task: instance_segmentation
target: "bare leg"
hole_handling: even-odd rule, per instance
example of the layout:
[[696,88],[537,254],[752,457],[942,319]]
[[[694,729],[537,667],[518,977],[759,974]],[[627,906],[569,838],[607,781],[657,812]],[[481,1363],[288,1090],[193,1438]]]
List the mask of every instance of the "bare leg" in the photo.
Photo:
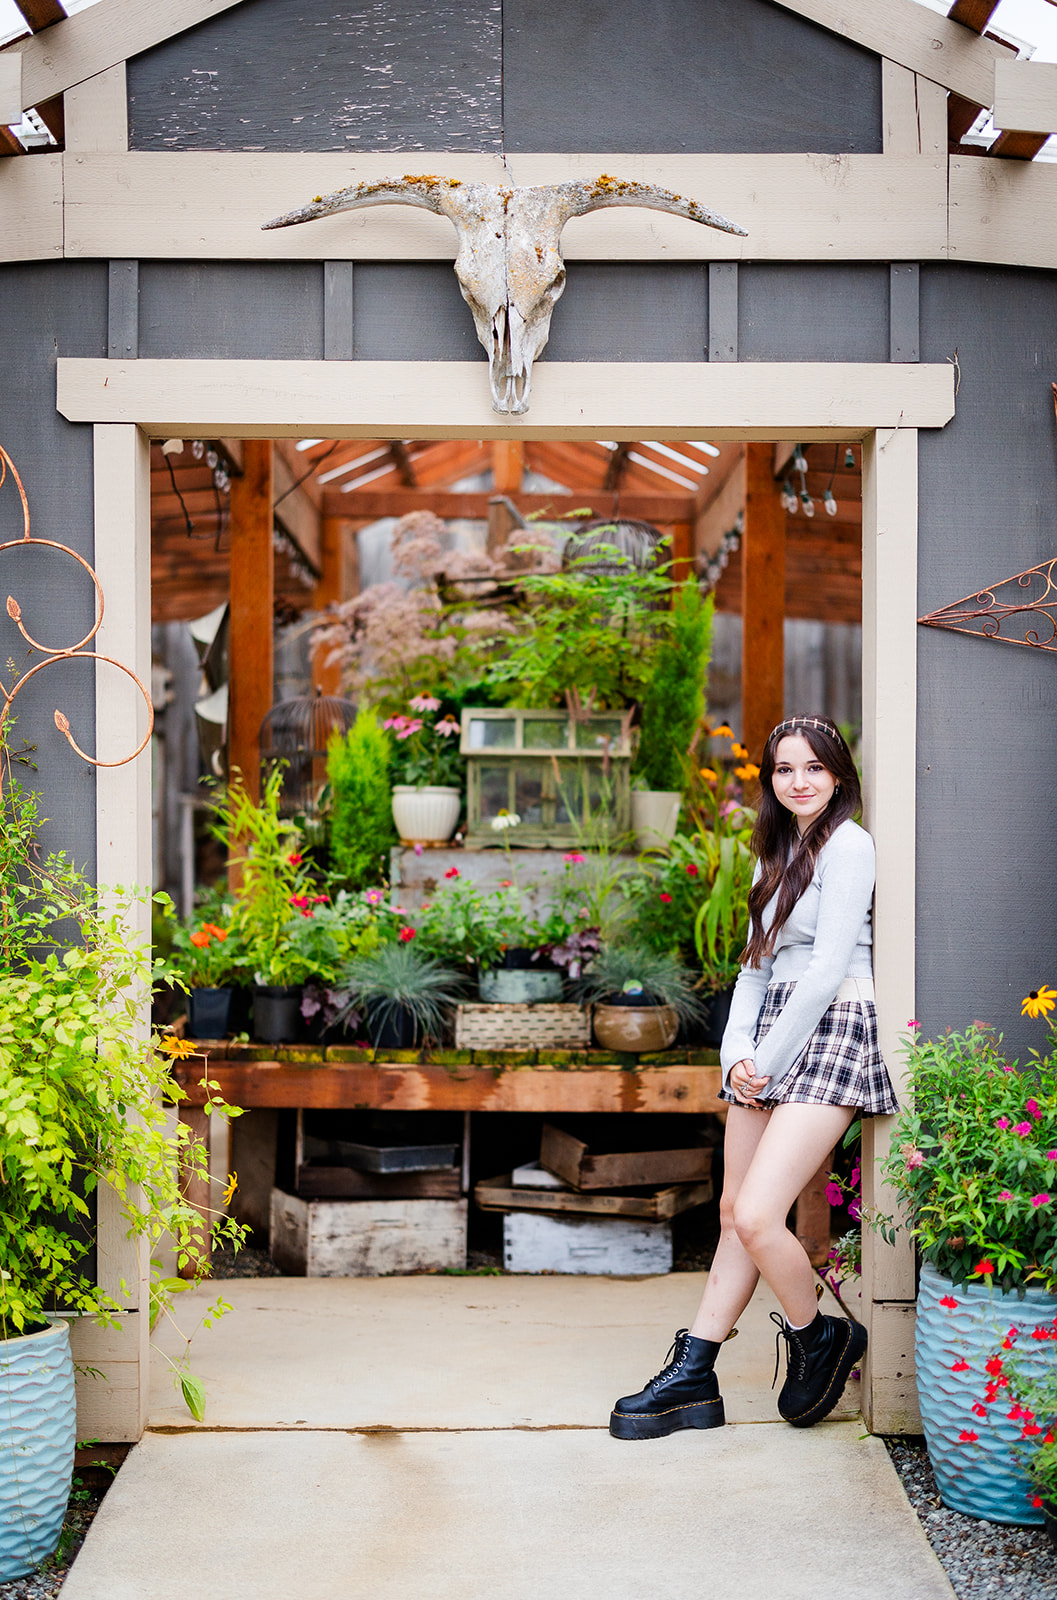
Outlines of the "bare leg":
[[785,1224],[789,1209],[825,1157],[843,1136],[856,1113],[851,1107],[784,1103],[770,1113],[735,1199],[734,1226],[742,1245],[780,1301],[789,1325],[802,1328],[813,1320],[817,1311],[816,1276],[804,1249]]
[[739,1237],[734,1225],[735,1202],[772,1113],[732,1104],[728,1111],[724,1141],[724,1182],[720,1207],[721,1235],[698,1312],[690,1330],[693,1336],[719,1343],[725,1339],[751,1298],[761,1273]]

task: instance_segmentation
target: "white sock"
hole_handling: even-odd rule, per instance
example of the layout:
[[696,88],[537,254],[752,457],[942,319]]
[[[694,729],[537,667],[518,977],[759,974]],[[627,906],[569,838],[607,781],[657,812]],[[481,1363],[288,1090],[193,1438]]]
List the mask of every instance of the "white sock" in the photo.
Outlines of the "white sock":
[[793,1325],[786,1320],[786,1329],[791,1332],[802,1331],[811,1326],[816,1318],[813,1317],[809,1323],[801,1325]]

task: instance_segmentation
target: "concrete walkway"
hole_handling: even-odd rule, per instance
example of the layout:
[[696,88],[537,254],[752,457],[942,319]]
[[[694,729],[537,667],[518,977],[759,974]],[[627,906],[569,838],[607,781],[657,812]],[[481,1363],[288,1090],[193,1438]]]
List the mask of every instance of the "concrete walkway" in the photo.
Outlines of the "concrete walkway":
[[863,1435],[853,1385],[835,1418],[804,1432],[777,1420],[770,1383],[774,1362],[772,1303],[761,1289],[720,1361],[729,1428],[640,1443],[616,1442],[605,1431],[611,1402],[659,1369],[675,1328],[690,1320],[703,1279],[680,1274],[655,1279],[432,1277],[371,1280],[242,1280],[219,1285],[236,1310],[196,1342],[195,1367],[208,1387],[207,1423],[195,1426],[177,1401],[164,1363],[158,1360],[150,1431],[123,1467],[63,1588],[63,1600],[367,1600],[519,1600],[571,1593],[586,1600],[826,1600],[951,1600],[953,1592],[927,1543],[880,1441]]

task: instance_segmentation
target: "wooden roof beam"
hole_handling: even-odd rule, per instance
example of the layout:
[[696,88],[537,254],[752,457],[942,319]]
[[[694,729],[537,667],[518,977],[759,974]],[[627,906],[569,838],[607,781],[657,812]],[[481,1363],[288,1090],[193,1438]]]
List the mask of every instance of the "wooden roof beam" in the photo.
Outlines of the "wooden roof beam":
[[602,487],[607,490],[613,491],[619,488],[628,452],[631,447],[630,442],[624,441],[615,445],[606,469]]
[[951,21],[959,23],[978,35],[984,32],[987,24],[998,6],[1000,0],[954,0],[947,14]]
[[[487,520],[489,503],[496,497],[488,492],[455,492],[439,490],[377,489],[372,485],[345,495],[339,491],[324,494],[322,507],[324,516],[343,516],[369,521],[388,516],[402,516],[417,510],[427,510],[444,519]],[[613,496],[600,490],[589,492],[544,494],[516,492],[507,496],[523,515],[534,513],[556,520],[572,511],[589,510],[592,516],[606,519],[613,515]],[[620,514],[629,518],[663,524],[692,520],[695,511],[693,498],[688,495],[634,494],[620,496]]]
[[389,449],[403,485],[409,488],[415,488],[417,482],[414,468],[408,447],[404,441],[398,440],[389,441]]
[[59,0],[15,0],[16,5],[32,32],[36,34],[57,22],[67,20],[67,13]]

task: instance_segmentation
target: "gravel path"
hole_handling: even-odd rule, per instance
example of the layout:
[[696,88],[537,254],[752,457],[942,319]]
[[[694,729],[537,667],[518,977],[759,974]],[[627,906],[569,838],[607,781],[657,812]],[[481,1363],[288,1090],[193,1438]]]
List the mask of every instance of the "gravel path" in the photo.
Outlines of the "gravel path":
[[973,1519],[945,1507],[941,1502],[923,1439],[888,1438],[885,1442],[908,1497],[959,1600],[987,1600],[1001,1596],[1001,1600],[1057,1600],[1057,1557],[1044,1528],[1019,1528]]

